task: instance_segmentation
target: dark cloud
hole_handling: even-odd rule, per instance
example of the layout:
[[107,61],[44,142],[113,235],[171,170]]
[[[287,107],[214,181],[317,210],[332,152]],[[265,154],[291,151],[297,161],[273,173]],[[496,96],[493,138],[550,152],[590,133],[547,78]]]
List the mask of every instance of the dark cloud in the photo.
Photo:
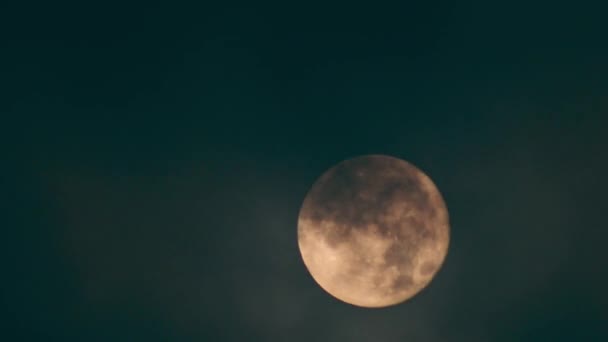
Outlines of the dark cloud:
[[[6,317],[2,341],[434,341],[607,341],[608,302],[606,206],[608,79],[604,8],[551,3],[498,5],[488,2],[441,4],[348,5],[236,4],[153,5],[25,4],[1,4],[0,89],[2,93],[2,186],[6,201],[0,252],[3,268],[0,303]],[[297,217],[304,197],[318,176],[336,163],[357,155],[389,154],[413,162],[434,180],[446,201],[452,226],[449,254],[433,283],[404,305],[368,311],[342,303],[324,293],[306,271],[297,249]],[[365,210],[343,212],[350,221],[366,222]],[[348,185],[354,175],[344,174],[338,178]]]

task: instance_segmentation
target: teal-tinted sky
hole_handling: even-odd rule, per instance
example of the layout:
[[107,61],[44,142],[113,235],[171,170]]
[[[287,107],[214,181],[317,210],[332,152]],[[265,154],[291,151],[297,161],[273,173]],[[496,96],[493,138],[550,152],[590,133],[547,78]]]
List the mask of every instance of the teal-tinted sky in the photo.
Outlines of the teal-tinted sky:
[[[608,75],[605,9],[543,2],[537,5],[508,3],[356,4],[275,3],[186,4],[62,3],[0,5],[0,107],[4,153],[3,182],[8,220],[2,224],[2,279],[0,296],[6,341],[518,341],[604,341],[608,339],[608,259],[605,254],[606,228]],[[341,160],[367,153],[389,154],[414,163],[432,177],[446,200],[452,223],[452,244],[444,267],[430,286],[410,302],[383,310],[367,310],[346,305],[323,293],[306,271],[296,248],[296,220],[303,197],[319,174]]]

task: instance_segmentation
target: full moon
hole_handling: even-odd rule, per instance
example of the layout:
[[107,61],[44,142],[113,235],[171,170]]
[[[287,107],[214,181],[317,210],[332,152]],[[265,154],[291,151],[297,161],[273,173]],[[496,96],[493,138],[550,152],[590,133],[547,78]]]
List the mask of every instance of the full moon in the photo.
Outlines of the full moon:
[[305,265],[316,282],[327,292],[341,301],[363,307],[384,307],[404,302],[418,293],[429,284],[442,265],[448,250],[450,235],[449,219],[445,203],[432,180],[415,166],[403,160],[384,155],[366,155],[343,161],[326,171],[314,184],[304,199],[298,218],[298,244]]

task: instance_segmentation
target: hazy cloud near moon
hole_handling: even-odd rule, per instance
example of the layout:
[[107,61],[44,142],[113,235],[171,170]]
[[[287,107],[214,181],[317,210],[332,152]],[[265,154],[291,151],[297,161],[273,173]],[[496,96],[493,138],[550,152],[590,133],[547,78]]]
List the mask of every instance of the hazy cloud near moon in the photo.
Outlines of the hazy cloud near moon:
[[[559,275],[560,268],[568,264],[568,255],[581,241],[572,239],[577,218],[570,209],[577,202],[592,206],[595,202],[574,185],[584,172],[580,168],[559,169],[533,152],[510,154],[493,150],[504,157],[502,162],[488,161],[473,153],[454,162],[444,158],[432,165],[421,164],[422,169],[429,168],[450,205],[452,242],[445,265],[431,284],[432,291],[423,291],[407,304],[380,311],[359,310],[328,299],[304,270],[297,248],[295,227],[301,200],[320,170],[287,172],[284,168],[269,164],[255,167],[243,163],[234,168],[248,172],[225,173],[226,181],[218,182],[214,173],[190,164],[187,173],[158,178],[142,177],[121,178],[82,172],[54,182],[55,195],[59,200],[66,253],[78,271],[81,291],[88,294],[87,312],[119,311],[145,304],[146,314],[135,312],[133,317],[146,321],[146,315],[164,315],[174,335],[203,338],[213,336],[210,327],[241,340],[253,335],[265,340],[309,341],[324,335],[330,341],[375,342],[379,340],[467,341],[482,342],[490,340],[504,329],[528,329],[534,320],[525,302],[551,300],[561,303],[561,293],[550,293],[555,282],[570,279]],[[240,329],[224,329],[226,321]],[[566,293],[568,297],[585,295],[574,291]],[[567,173],[567,178],[555,177],[556,173]],[[557,190],[566,185],[568,192]],[[523,197],[521,187],[528,189]]]

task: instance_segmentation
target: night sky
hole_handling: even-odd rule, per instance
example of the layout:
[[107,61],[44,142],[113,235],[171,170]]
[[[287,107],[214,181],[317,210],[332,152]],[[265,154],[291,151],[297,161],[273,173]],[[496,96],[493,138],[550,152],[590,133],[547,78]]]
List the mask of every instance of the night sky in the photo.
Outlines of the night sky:
[[[608,9],[541,1],[535,5],[497,2],[395,3],[231,2],[178,3],[51,2],[0,4],[0,116],[4,221],[0,227],[0,307],[3,314],[1,341],[426,341],[430,342],[547,341],[608,341],[607,181],[608,167]],[[445,264],[429,287],[405,304],[383,309],[364,309],[343,303],[326,294],[306,271],[297,247],[297,215],[305,195],[320,174],[342,160],[370,153],[391,155],[414,163],[433,179],[446,201],[451,220],[451,245]]]

